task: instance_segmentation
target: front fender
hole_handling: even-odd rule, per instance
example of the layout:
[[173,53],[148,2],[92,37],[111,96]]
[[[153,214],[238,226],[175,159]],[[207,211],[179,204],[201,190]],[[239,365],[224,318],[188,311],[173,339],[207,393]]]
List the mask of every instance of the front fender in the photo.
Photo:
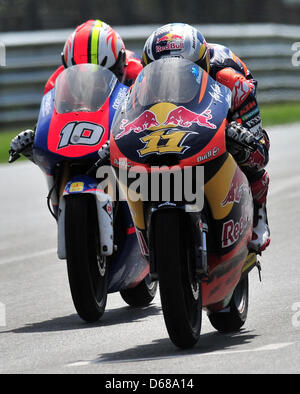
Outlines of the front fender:
[[94,195],[97,208],[99,230],[100,236],[100,251],[102,256],[109,256],[113,254],[113,212],[112,197],[99,188],[97,182],[92,178],[88,176],[76,176],[69,181],[66,185],[63,193],[60,199],[59,204],[58,231],[58,257],[61,259],[66,259],[65,230],[65,214],[66,200],[70,195],[79,194],[86,194],[86,193]]

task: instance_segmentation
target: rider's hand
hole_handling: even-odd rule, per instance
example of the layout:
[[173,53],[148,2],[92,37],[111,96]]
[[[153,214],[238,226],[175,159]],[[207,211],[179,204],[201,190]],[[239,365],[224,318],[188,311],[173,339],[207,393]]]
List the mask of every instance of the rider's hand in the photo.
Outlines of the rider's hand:
[[226,130],[226,135],[227,149],[234,157],[239,163],[246,161],[250,155],[252,151],[256,150],[257,145],[257,141],[253,133],[249,130],[240,124],[236,122],[231,122],[228,126]]
[[32,160],[32,147],[34,139],[34,131],[30,130],[26,130],[21,132],[11,141],[10,146],[10,157],[9,162],[15,161],[13,160],[17,158],[18,158],[21,152],[25,157],[26,157],[31,160]]

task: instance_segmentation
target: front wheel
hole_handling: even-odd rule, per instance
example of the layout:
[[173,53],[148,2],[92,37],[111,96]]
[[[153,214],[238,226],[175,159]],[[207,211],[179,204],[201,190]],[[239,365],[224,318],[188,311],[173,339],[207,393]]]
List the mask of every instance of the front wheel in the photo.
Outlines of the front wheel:
[[99,229],[98,225],[96,204],[94,196],[78,194],[66,197],[65,235],[66,241],[67,263],[69,281],[73,302],[79,316],[85,321],[91,323],[98,321],[104,313],[107,299],[108,277],[108,270],[106,257],[100,255]]
[[245,324],[247,317],[248,312],[249,290],[249,284],[248,275],[246,275],[238,284],[234,291],[228,307],[218,312],[208,312],[208,316],[211,323],[214,328],[220,332],[224,333],[235,332],[239,331],[241,327]]
[[201,283],[197,280],[196,269],[196,263],[193,240],[191,235],[188,231],[188,223],[185,223],[185,218],[181,213],[176,210],[171,209],[158,212],[153,223],[154,245],[154,252],[155,262],[158,274],[160,289],[161,301],[165,323],[171,340],[178,347],[184,349],[190,348],[196,344],[200,336],[202,320],[202,302]]

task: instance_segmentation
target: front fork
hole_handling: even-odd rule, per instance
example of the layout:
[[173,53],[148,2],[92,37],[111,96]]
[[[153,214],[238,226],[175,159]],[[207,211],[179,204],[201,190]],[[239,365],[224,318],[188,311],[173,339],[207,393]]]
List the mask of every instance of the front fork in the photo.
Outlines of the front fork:
[[153,242],[153,225],[155,218],[162,210],[171,209],[176,209],[179,215],[187,215],[187,223],[189,223],[189,227],[185,230],[190,233],[188,235],[193,237],[195,246],[196,271],[197,279],[200,281],[204,281],[208,278],[209,270],[207,256],[207,241],[208,227],[205,215],[199,208],[197,205],[191,204],[182,204],[166,202],[155,204],[148,208],[149,215],[148,218],[149,230],[148,235],[148,239],[150,254],[150,273],[152,279],[157,279],[157,270],[153,250],[154,245]]
[[66,199],[73,195],[84,194],[92,194],[95,198],[100,237],[100,254],[103,256],[108,256],[112,255],[114,250],[113,238],[113,205],[111,196],[99,189],[96,181],[91,177],[85,175],[83,176],[77,176],[68,181],[59,200],[58,215],[58,257],[61,259],[66,259],[65,228],[65,221]]

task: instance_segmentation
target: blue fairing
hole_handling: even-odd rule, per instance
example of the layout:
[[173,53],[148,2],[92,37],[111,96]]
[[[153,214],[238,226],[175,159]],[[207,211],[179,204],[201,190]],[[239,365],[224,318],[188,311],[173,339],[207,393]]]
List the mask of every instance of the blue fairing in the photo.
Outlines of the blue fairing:
[[122,103],[125,98],[127,93],[129,89],[128,87],[124,85],[119,82],[116,86],[111,96],[110,104],[109,121],[109,127],[111,131],[112,120],[113,121],[115,114],[116,111]]
[[[111,293],[116,292],[129,287],[134,283],[136,283],[148,267],[147,261],[143,257],[138,242],[136,232],[134,231],[126,236],[119,248],[110,267],[108,292]],[[132,229],[134,226],[131,214],[128,206],[126,202],[120,202],[120,206],[119,209],[122,210],[123,216],[122,226],[124,231],[128,229]]]
[[[48,136],[50,124],[53,116],[55,115],[54,110],[55,87],[45,95],[42,100],[36,129],[33,151],[35,161],[40,168],[47,174],[52,175],[56,164],[63,161],[71,161],[74,159],[50,152],[48,148]],[[123,101],[129,88],[118,81],[110,98],[109,111],[109,133],[115,113],[119,106]],[[97,150],[94,153],[83,157],[85,159],[98,160]]]

